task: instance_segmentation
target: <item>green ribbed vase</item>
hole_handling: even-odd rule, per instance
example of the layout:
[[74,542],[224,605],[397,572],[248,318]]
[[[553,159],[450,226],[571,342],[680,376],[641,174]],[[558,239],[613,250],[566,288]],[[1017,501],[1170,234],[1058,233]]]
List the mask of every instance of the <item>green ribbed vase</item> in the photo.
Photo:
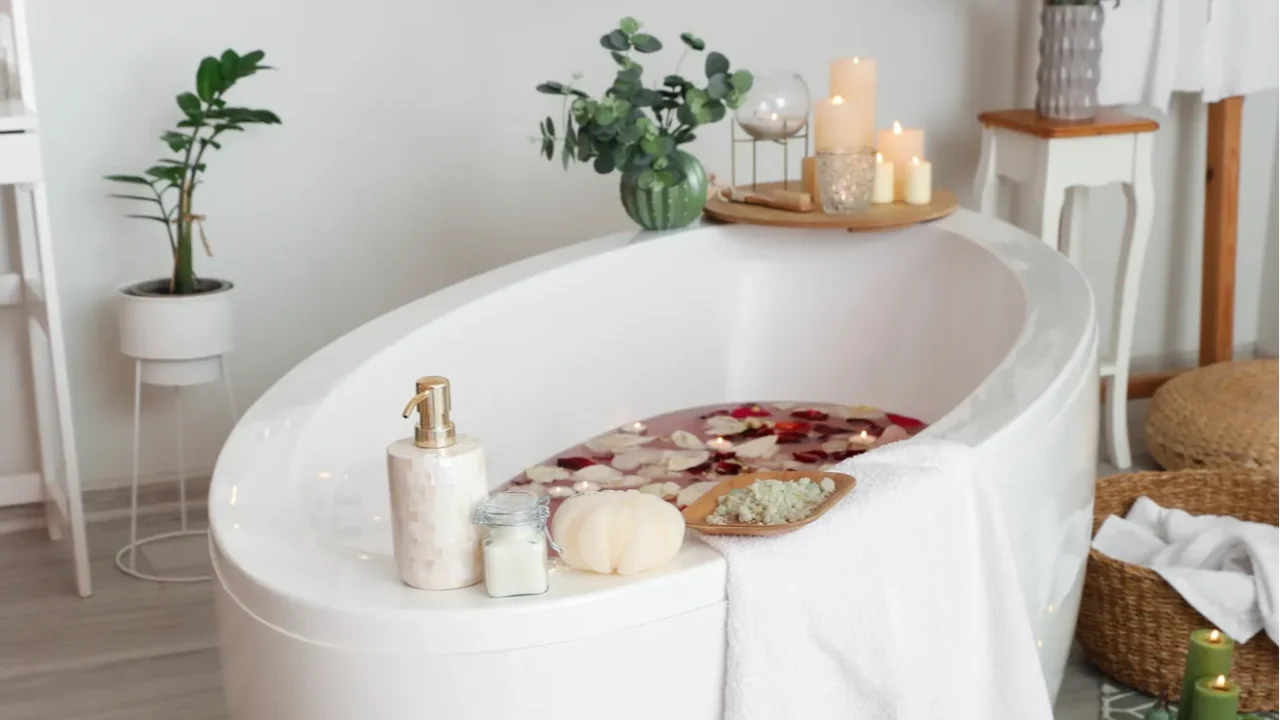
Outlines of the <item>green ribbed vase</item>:
[[682,151],[678,151],[674,154],[685,175],[684,181],[676,186],[642,189],[636,183],[639,172],[624,173],[620,185],[620,196],[627,214],[642,227],[649,230],[667,230],[686,226],[699,217],[707,200],[707,179],[704,169],[696,158]]

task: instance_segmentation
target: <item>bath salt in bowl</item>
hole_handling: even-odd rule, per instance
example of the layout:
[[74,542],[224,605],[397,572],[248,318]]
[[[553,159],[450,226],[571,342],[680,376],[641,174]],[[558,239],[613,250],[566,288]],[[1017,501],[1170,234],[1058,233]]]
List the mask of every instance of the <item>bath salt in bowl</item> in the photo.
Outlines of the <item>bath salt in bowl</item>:
[[[813,521],[829,510],[855,488],[856,480],[850,475],[827,471],[806,471],[802,472],[768,472],[744,474],[727,479],[705,493],[683,511],[686,526],[708,535],[751,535],[758,536],[775,535],[794,531]],[[819,503],[802,519],[791,522],[768,524],[757,522],[711,522],[723,497],[735,490],[750,488],[757,480],[770,480],[788,482],[806,481],[821,489],[824,485],[833,486],[830,492],[822,490],[826,497]]]

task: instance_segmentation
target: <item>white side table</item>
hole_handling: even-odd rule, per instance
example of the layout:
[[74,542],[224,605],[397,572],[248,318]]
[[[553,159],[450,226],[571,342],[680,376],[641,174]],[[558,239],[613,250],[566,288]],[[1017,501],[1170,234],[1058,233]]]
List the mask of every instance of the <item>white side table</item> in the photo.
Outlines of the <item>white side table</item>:
[[[133,466],[131,510],[130,543],[119,550],[115,559],[118,569],[135,578],[160,582],[198,582],[210,580],[211,575],[179,576],[144,573],[136,568],[136,550],[144,545],[180,537],[207,534],[207,529],[190,529],[188,519],[182,413],[182,387],[213,382],[221,379],[224,383],[233,425],[238,417],[225,354],[207,360],[216,362],[216,366],[206,372],[172,372],[172,363],[161,361],[151,361],[135,358],[135,377],[133,443]],[[158,386],[173,387],[180,512],[180,530],[139,538],[137,534],[141,401],[143,383]]]
[[1154,193],[1151,166],[1153,135],[1159,124],[1152,120],[1105,109],[1092,121],[1067,123],[1040,119],[1033,110],[989,111],[978,116],[983,126],[981,158],[975,182],[975,195],[984,214],[995,215],[1000,176],[1026,185],[1033,194],[1032,207],[1039,209],[1039,236],[1080,267],[1083,251],[1083,224],[1086,213],[1088,188],[1118,182],[1123,185],[1128,211],[1115,297],[1112,356],[1101,363],[1101,373],[1106,379],[1105,431],[1111,463],[1120,470],[1131,465],[1127,418],[1129,368],[1141,270],[1152,226]]

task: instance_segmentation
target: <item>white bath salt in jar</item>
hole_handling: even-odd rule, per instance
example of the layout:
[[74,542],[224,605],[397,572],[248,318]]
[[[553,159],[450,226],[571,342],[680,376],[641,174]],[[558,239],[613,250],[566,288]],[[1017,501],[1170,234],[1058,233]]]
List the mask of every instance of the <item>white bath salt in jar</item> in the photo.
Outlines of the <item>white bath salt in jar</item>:
[[485,588],[488,594],[494,598],[545,593],[548,588],[548,547],[547,520],[549,516],[548,499],[522,490],[492,494],[475,513],[475,524],[487,527],[482,546]]

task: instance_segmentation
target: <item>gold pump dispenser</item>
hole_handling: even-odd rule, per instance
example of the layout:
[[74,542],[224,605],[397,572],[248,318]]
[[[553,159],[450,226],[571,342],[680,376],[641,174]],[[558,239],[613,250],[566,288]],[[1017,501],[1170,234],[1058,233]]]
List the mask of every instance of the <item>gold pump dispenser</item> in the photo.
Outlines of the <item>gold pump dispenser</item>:
[[403,417],[408,418],[416,405],[419,413],[419,420],[415,428],[414,443],[417,447],[431,449],[445,448],[454,445],[456,440],[456,432],[454,424],[450,419],[451,403],[451,388],[449,379],[439,376],[424,376],[415,381],[417,394],[408,402],[403,412]]

